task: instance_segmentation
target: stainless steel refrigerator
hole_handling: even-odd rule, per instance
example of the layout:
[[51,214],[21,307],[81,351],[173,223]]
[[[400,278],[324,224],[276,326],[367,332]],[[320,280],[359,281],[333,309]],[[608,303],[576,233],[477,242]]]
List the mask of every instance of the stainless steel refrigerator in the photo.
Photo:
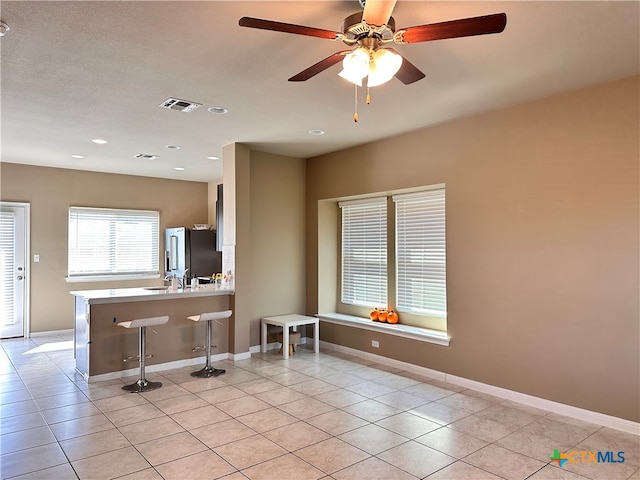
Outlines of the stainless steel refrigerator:
[[210,279],[213,274],[222,272],[222,253],[216,250],[216,230],[196,230],[183,227],[165,229],[165,274],[174,275],[180,278],[184,277],[189,278],[198,277],[202,279]]

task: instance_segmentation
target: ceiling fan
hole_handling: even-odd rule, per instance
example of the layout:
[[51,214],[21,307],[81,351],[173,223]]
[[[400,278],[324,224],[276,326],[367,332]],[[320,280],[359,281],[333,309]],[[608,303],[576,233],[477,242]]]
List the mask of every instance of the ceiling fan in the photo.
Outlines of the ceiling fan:
[[[397,0],[360,0],[364,5],[364,11],[353,14],[344,19],[340,32],[243,16],[239,21],[240,26],[308,36],[344,42],[350,49],[334,53],[288,79],[293,82],[305,81],[342,61],[343,69],[339,75],[358,86],[362,86],[362,80],[367,76],[367,87],[373,87],[385,83],[395,76],[406,85],[413,83],[425,77],[423,72],[392,48],[386,46],[391,43],[406,44],[453,38],[499,33],[503,31],[506,25],[506,13],[501,13],[454,20],[405,28],[396,30],[394,19],[391,15]],[[357,121],[357,112],[353,119]]]

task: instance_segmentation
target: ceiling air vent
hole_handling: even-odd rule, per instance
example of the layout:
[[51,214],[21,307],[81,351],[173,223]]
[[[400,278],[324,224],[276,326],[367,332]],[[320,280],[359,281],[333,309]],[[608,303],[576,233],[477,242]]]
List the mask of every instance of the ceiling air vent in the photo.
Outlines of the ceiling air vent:
[[176,110],[184,112],[190,112],[202,106],[202,104],[174,98],[169,98],[159,105],[159,107]]
[[147,154],[141,153],[137,153],[139,154],[134,155],[134,158],[139,159],[143,159],[154,160],[160,158],[160,156],[158,155]]

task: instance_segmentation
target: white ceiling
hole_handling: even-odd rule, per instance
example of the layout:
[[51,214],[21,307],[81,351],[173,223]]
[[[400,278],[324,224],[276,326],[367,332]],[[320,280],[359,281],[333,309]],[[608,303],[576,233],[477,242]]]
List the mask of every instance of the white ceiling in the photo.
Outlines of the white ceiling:
[[[42,1],[1,1],[0,17],[11,29],[1,40],[1,161],[97,171],[211,182],[221,177],[221,162],[204,158],[213,155],[221,157],[223,145],[239,141],[260,150],[303,158],[311,157],[450,120],[500,108],[640,72],[640,3],[636,1],[554,1],[468,2],[399,0],[393,14],[398,28],[506,11],[507,29],[499,34],[398,46],[394,47],[427,75],[425,79],[406,87],[396,79],[372,90],[372,105],[364,105],[364,92],[359,91],[359,123],[353,123],[354,87],[338,77],[339,64],[303,83],[287,82],[289,77],[344,47],[343,43],[303,36],[238,27],[239,17],[249,16],[338,31],[344,18],[361,9],[357,1]],[[171,96],[204,104],[192,113],[161,109],[157,106]],[[215,115],[206,110],[213,105],[229,108],[227,115]],[[133,159],[139,153],[161,155],[157,160]],[[313,128],[327,131],[321,138],[307,134]],[[110,143],[99,147],[90,140],[99,136]],[[165,149],[168,144],[181,145],[181,150]],[[83,154],[85,159],[72,159],[70,154]]]

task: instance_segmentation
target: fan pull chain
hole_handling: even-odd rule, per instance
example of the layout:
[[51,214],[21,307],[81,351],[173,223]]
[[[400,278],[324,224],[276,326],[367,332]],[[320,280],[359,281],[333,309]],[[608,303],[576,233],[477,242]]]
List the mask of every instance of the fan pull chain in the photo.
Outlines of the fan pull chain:
[[370,91],[369,86],[367,86],[367,90],[366,103],[368,106],[371,102]]
[[353,118],[356,123],[358,122],[357,101],[357,90],[358,86],[354,84],[354,114]]

